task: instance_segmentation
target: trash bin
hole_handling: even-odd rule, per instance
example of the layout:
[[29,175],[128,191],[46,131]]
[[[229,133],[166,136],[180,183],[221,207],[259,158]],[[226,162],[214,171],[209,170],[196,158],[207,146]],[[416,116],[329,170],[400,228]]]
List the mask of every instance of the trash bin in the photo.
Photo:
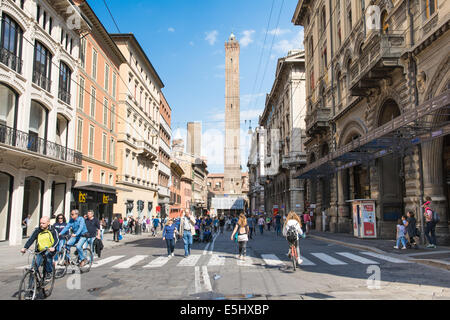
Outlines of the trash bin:
[[135,234],[137,235],[141,234],[141,230],[142,231],[140,223],[136,222],[135,229]]

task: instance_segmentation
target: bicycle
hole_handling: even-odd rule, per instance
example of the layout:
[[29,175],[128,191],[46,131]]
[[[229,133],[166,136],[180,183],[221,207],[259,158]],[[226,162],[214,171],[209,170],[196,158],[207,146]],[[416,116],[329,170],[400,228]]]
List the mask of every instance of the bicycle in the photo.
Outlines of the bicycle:
[[35,252],[28,250],[26,251],[30,254],[29,257],[33,256],[33,260],[29,267],[25,268],[24,274],[21,280],[19,288],[18,297],[19,300],[36,300],[38,293],[42,293],[45,299],[50,296],[53,290],[55,279],[55,267],[52,268],[52,276],[49,282],[46,280],[45,263],[46,258],[43,258],[39,266],[36,263],[36,257],[41,254],[47,251],[49,249],[46,249],[40,252]]
[[293,268],[295,272],[296,268],[298,261],[297,247],[296,243],[290,243],[290,256],[292,260],[293,264]]
[[[81,273],[86,273],[90,271],[93,261],[93,255],[91,249],[88,247],[83,249],[83,253],[87,261],[87,263],[83,267],[79,267],[81,262],[79,258],[78,253],[76,247],[74,254],[70,254],[69,250],[66,243],[61,250],[57,254],[58,258],[55,267],[56,271],[55,273],[57,278],[62,278],[67,274],[67,270],[69,265],[71,266],[78,267]],[[70,260],[69,256],[70,255]]]

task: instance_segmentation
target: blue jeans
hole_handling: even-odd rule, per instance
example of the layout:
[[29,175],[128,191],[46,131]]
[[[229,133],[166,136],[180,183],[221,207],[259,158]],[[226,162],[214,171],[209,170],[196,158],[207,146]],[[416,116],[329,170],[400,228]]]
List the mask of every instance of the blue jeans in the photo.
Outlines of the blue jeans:
[[405,236],[402,236],[397,239],[397,243],[396,246],[399,247],[400,242],[402,243],[403,247],[406,247],[406,240]]
[[259,225],[260,233],[263,234],[264,225]]
[[191,247],[191,246],[193,242],[193,237],[191,231],[184,231],[183,236],[184,246],[185,252],[185,256],[186,256],[190,255]]
[[281,224],[276,224],[276,228],[275,226],[276,230],[277,237],[279,234],[280,236],[281,230]]
[[85,237],[77,236],[79,237],[71,237],[69,241],[68,241],[66,245],[69,251],[67,255],[67,258],[70,259],[70,248],[76,244],[76,248],[79,256],[80,261],[84,260],[86,258],[83,253],[83,249],[82,247],[84,243],[87,240],[81,240]]
[[55,252],[51,252],[47,251],[40,254],[37,254],[33,260],[33,266],[34,268],[38,268],[42,263],[44,258],[45,258],[45,264],[44,268],[46,273],[52,273],[53,268],[52,267],[53,256],[55,255]]
[[166,241],[167,247],[168,255],[170,255],[174,252],[175,246],[175,239],[167,239],[166,237]]
[[[66,240],[61,238],[59,241],[57,248],[56,247],[57,252],[60,252],[64,246],[64,245],[66,242]],[[54,260],[57,261],[58,257],[57,253],[56,255],[55,253]]]
[[435,226],[437,225],[432,221],[428,222],[426,222],[426,224],[424,232],[429,244],[436,245]]
[[86,248],[88,244],[91,251],[92,253],[94,249],[94,240],[97,238],[95,237],[90,238],[82,237],[80,240],[81,246],[84,248]]

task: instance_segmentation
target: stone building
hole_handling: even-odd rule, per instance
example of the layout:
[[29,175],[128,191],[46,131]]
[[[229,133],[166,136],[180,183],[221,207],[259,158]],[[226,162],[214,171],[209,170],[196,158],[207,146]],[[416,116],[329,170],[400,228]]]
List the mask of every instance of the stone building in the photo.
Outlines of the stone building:
[[[207,184],[208,194],[207,198],[208,208],[211,208],[211,204],[212,198],[217,197],[223,197],[226,193],[225,194],[224,177],[224,173],[209,173],[207,177]],[[249,174],[246,172],[241,173],[241,178],[239,187],[242,191],[242,195],[243,195],[245,199],[249,191]]]
[[156,208],[159,200],[158,195],[158,173],[160,109],[160,93],[164,85],[146,54],[133,34],[111,34],[112,38],[121,51],[127,62],[121,65],[120,70],[118,120],[117,130],[118,138],[116,156],[118,169],[116,183],[118,190],[117,203],[114,207],[114,212],[123,216],[147,217],[156,215]]
[[265,108],[259,120],[259,127],[265,129],[265,144],[264,171],[265,175],[261,177],[264,188],[264,205],[266,213],[277,209],[286,213],[292,211],[299,213],[303,212],[304,202],[303,186],[298,179],[295,179],[295,173],[302,165],[306,164],[306,156],[303,143],[305,139],[305,126],[304,122],[306,110],[305,105],[305,51],[291,50],[286,57],[278,59],[275,78],[271,91],[266,97]]
[[[10,246],[22,244],[22,237],[30,236],[42,216],[52,216],[56,213],[62,213],[68,216],[70,209],[72,181],[77,173],[82,170],[82,154],[75,150],[76,104],[80,35],[89,32],[92,28],[82,17],[78,8],[69,1],[15,1],[9,0],[0,2],[1,26],[0,59],[0,241],[9,241]],[[22,222],[30,215],[28,227],[22,230]],[[69,21],[68,11],[76,22]]]
[[183,207],[182,199],[181,195],[183,191],[181,179],[184,174],[184,172],[182,168],[179,164],[177,160],[171,160],[171,173],[170,196],[170,211],[169,218],[176,218],[181,216]]
[[160,208],[161,215],[165,216],[169,214],[169,204],[171,196],[170,193],[169,183],[171,179],[171,140],[172,136],[171,123],[171,109],[163,93],[161,91],[160,96],[161,103],[159,111],[160,115],[159,138],[159,152],[158,175],[158,205]]
[[188,122],[187,125],[187,137],[186,152],[195,156],[200,157],[201,155],[202,132],[202,126],[201,122]]
[[254,214],[265,211],[264,199],[265,199],[264,195],[265,173],[265,154],[266,150],[265,143],[266,130],[258,126],[252,134],[248,163],[247,163],[249,178],[249,186],[248,199],[250,212]]
[[99,219],[103,218],[111,224],[113,216],[113,205],[117,202],[116,183],[117,166],[116,161],[117,131],[117,114],[119,92],[118,87],[120,65],[126,61],[122,54],[94,12],[86,1],[75,1],[86,18],[92,26],[91,32],[82,36],[80,48],[79,73],[76,100],[77,109],[75,147],[77,151],[83,153],[83,171],[78,174],[72,190],[73,196],[71,207],[79,209],[82,214],[86,214],[88,210],[94,210],[95,216]]
[[450,73],[450,5],[449,1],[424,0],[372,1],[368,3],[355,0],[340,0],[326,1],[300,0],[291,22],[304,27],[307,76],[307,93],[306,142],[307,166],[297,173],[307,188],[307,199],[316,205],[316,226],[321,228],[322,212],[327,215],[326,226],[331,232],[349,232],[353,229],[351,209],[348,200],[366,198],[375,199],[378,237],[394,239],[397,219],[409,210],[415,212],[420,225],[422,215],[421,206],[426,195],[432,198],[432,207],[440,213],[441,221],[437,227],[438,244],[448,243],[450,239],[448,226],[450,169],[449,161],[450,139],[448,135],[448,117],[443,110],[449,106]]

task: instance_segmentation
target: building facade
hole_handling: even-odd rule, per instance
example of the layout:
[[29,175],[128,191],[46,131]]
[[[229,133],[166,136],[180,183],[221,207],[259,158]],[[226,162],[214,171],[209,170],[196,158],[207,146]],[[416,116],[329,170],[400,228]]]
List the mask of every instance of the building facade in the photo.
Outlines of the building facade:
[[376,208],[377,231],[378,237],[393,239],[398,218],[410,210],[416,213],[418,223],[423,225],[421,205],[426,197],[431,197],[433,209],[440,213],[441,220],[436,229],[439,244],[450,243],[448,220],[449,204],[449,130],[444,126],[448,118],[442,110],[449,105],[450,73],[450,39],[449,22],[450,4],[446,1],[425,0],[371,1],[377,11],[360,1],[316,1],[304,0],[298,2],[292,22],[304,26],[307,73],[307,95],[306,140],[307,167],[299,171],[298,177],[306,180],[308,202],[316,204],[316,226],[321,228],[322,214],[326,214],[326,228],[333,232],[349,232],[353,230],[353,216],[349,201],[356,199],[374,199]]
[[270,93],[266,97],[265,108],[259,120],[259,126],[265,129],[265,148],[264,169],[265,175],[262,180],[264,186],[265,212],[272,212],[277,210],[285,212],[294,211],[301,214],[304,209],[304,186],[295,176],[297,170],[306,163],[306,155],[304,147],[305,135],[305,126],[304,122],[305,116],[305,59],[304,51],[291,50],[286,57],[278,59],[274,83]]
[[258,126],[252,134],[248,163],[247,163],[249,179],[249,186],[248,199],[250,212],[254,214],[265,212],[265,205],[264,188],[266,180],[265,177],[265,159],[266,147],[265,143],[266,137],[266,130]]
[[157,166],[159,153],[159,123],[160,93],[164,85],[153,66],[133,34],[111,34],[112,38],[121,51],[127,62],[120,66],[119,99],[117,132],[118,138],[116,156],[118,168],[117,172],[116,185],[118,189],[117,203],[114,207],[114,212],[123,216],[132,216],[139,217],[156,215],[156,209],[158,202],[158,170]]
[[182,198],[182,192],[183,192],[181,180],[184,174],[183,170],[176,160],[171,160],[171,173],[170,196],[170,211],[169,218],[176,218],[181,217],[183,207]]
[[240,142],[240,76],[239,65],[240,47],[238,42],[232,33],[225,45],[225,133],[224,157],[225,193],[239,195],[243,192],[240,188],[241,173]]
[[[207,202],[207,208],[214,209],[212,206],[213,198],[221,198],[229,196],[225,192],[225,178],[223,173],[209,173],[207,177],[207,187],[208,191]],[[242,191],[244,201],[246,202],[249,191],[250,184],[249,181],[249,174],[246,172],[241,173],[241,178],[239,187]]]
[[[77,64],[79,53],[80,33],[90,32],[90,27],[82,17],[78,8],[68,1],[2,1],[0,5],[1,23],[0,64],[0,151],[0,241],[9,241],[9,245],[20,245],[23,237],[30,235],[42,216],[53,216],[58,213],[68,216],[70,209],[72,181],[77,173],[82,170],[82,154],[74,150],[76,119],[76,102],[78,70]],[[71,17],[76,20],[75,24],[68,21],[66,12],[72,12]],[[22,228],[22,222],[29,216],[27,228]]]
[[192,159],[191,155],[184,153],[184,143],[183,139],[174,139],[172,145],[172,157],[173,161],[176,161],[183,171],[183,175],[181,177],[181,211],[188,209],[192,211],[193,209],[192,199],[193,191],[193,176]]
[[83,154],[83,170],[77,174],[72,190],[73,196],[71,207],[79,209],[82,214],[86,214],[88,210],[94,210],[95,216],[99,219],[103,218],[111,224],[113,216],[113,205],[117,203],[116,182],[117,166],[116,162],[117,132],[117,115],[119,95],[119,72],[121,64],[127,62],[122,54],[94,12],[85,1],[75,1],[82,13],[92,26],[91,32],[83,36],[80,46],[78,84],[76,99],[76,110],[75,149]]
[[171,139],[172,133],[170,124],[171,122],[171,109],[162,92],[160,94],[160,101],[161,105],[159,110],[160,114],[159,139],[159,153],[158,176],[158,205],[160,209],[160,215],[164,216],[169,214],[169,204],[171,197],[169,186],[171,178]]

